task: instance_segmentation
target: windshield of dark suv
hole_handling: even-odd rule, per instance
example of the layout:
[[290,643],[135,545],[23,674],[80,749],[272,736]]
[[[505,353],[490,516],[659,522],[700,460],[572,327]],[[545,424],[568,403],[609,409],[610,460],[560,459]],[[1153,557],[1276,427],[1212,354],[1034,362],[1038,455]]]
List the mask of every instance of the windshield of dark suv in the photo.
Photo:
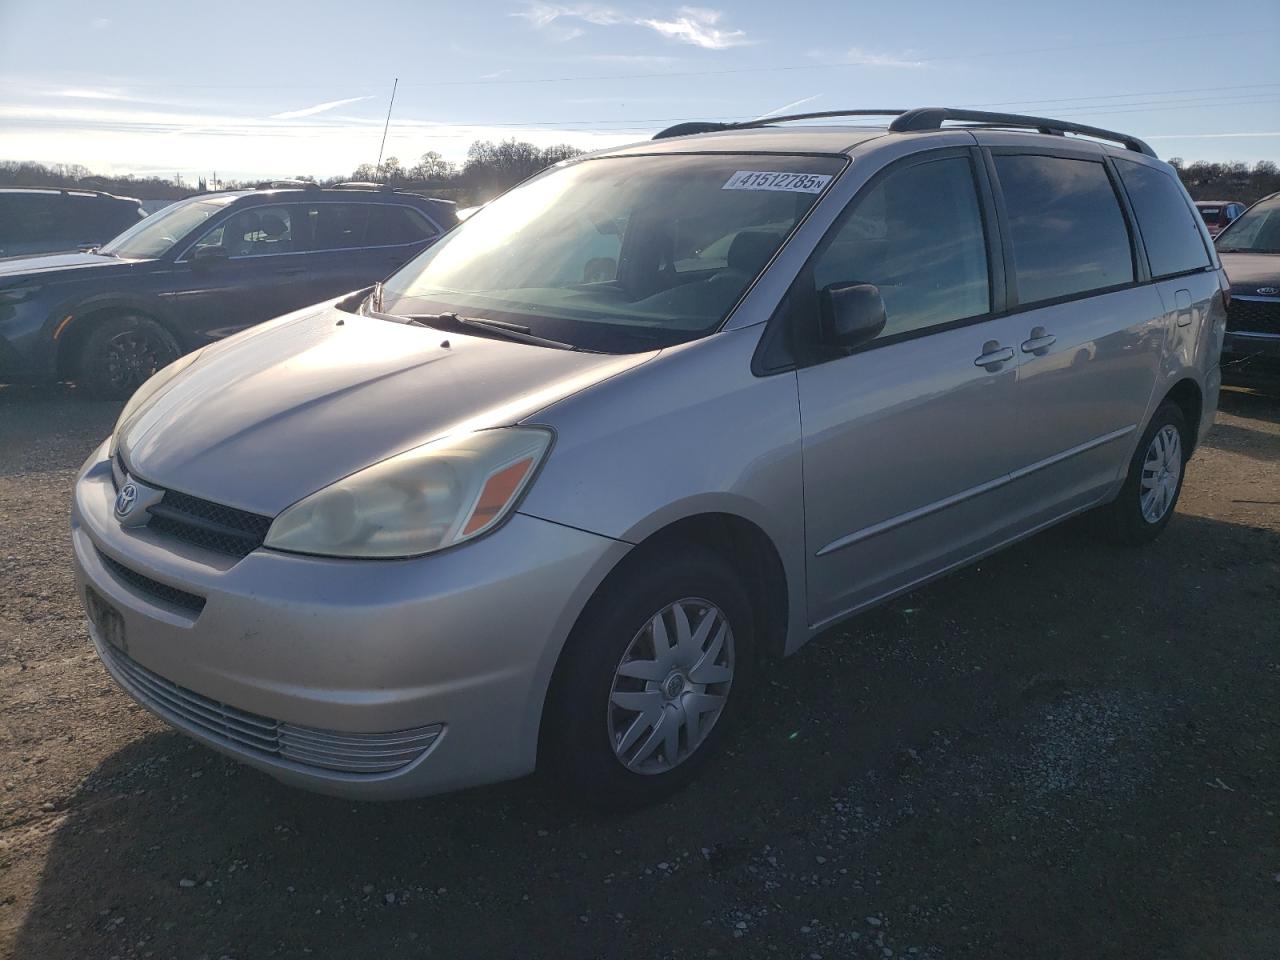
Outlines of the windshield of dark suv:
[[1254,253],[1280,253],[1280,195],[1255,204],[1234,221],[1218,236],[1215,245],[1219,253],[1249,252]]
[[687,341],[714,331],[847,161],[831,156],[685,155],[608,157],[555,168],[489,203],[387,281],[382,292],[381,312],[409,316],[449,313],[513,325],[535,336],[587,349],[624,353]]
[[162,256],[193,229],[234,200],[233,195],[179,201],[140,221],[134,226],[99,248],[99,252],[124,259],[152,259]]

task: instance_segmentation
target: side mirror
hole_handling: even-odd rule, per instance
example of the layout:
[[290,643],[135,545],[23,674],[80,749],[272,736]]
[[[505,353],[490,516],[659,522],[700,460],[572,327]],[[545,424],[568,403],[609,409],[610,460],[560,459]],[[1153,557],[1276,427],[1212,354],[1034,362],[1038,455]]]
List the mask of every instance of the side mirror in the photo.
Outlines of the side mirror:
[[224,262],[230,258],[227,251],[223,246],[207,246],[196,249],[193,258],[193,264],[207,268],[218,262]]
[[828,286],[820,294],[820,336],[824,344],[849,351],[870,341],[880,334],[886,324],[886,308],[879,289],[874,284],[858,283]]

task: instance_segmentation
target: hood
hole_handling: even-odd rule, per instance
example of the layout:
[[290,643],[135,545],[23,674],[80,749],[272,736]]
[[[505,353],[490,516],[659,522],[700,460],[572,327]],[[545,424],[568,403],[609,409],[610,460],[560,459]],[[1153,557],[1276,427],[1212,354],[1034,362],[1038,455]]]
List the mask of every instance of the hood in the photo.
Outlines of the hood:
[[270,323],[213,346],[131,417],[118,441],[130,470],[145,482],[271,517],[303,497],[373,463],[439,437],[462,430],[514,424],[558,400],[649,359],[655,354],[608,355],[573,352],[441,331],[326,309]]
[[1255,294],[1258,287],[1273,287],[1280,288],[1280,254],[1234,253],[1219,253],[1220,261],[1229,279],[1233,293],[1246,296]]
[[51,273],[81,271],[93,268],[126,268],[139,261],[127,261],[104,255],[78,252],[74,253],[60,253],[0,259],[0,285],[7,286],[12,282],[31,275],[41,275],[41,279],[49,279],[46,275]]

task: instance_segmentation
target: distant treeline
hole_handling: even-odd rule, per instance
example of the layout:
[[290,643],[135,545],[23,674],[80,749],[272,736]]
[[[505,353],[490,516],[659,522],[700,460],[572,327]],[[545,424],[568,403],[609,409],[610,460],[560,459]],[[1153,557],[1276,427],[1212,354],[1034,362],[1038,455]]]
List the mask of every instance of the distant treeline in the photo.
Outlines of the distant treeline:
[[[330,185],[351,180],[381,182],[455,200],[462,206],[483,202],[546,167],[584,152],[568,144],[543,148],[511,138],[503,142],[477,141],[470,146],[465,162],[458,164],[448,161],[435,151],[424,153],[415,164],[405,166],[396,156],[386,158],[381,165],[363,164],[349,174],[319,178],[306,174],[290,177]],[[210,190],[235,189],[254,185],[257,181],[219,180],[216,184],[202,180],[190,185],[155,177],[97,176],[80,164],[47,165],[31,162],[0,161],[0,186],[41,186],[97,189],[146,200],[178,199]],[[1236,200],[1248,203],[1280,190],[1280,169],[1274,161],[1259,161],[1252,166],[1239,162],[1196,162],[1186,166],[1179,157],[1170,160],[1194,199]]]
[[[498,143],[480,140],[472,144],[462,165],[454,164],[435,152],[424,153],[412,166],[404,166],[396,156],[386,158],[380,166],[365,163],[348,174],[320,178],[309,174],[293,174],[287,179],[308,180],[327,186],[346,181],[374,181],[426,192],[466,205],[483,202],[548,166],[585,152],[568,144],[543,148],[513,139]],[[215,184],[202,178],[192,185],[157,177],[99,176],[80,164],[45,164],[22,161],[0,161],[0,186],[52,187],[94,189],[145,200],[174,200],[213,190],[228,190],[254,186],[261,181],[218,180]]]
[[1251,166],[1241,162],[1212,162],[1199,161],[1185,166],[1180,158],[1169,159],[1194,200],[1235,200],[1248,204],[1280,190],[1280,168],[1274,161],[1260,161]]

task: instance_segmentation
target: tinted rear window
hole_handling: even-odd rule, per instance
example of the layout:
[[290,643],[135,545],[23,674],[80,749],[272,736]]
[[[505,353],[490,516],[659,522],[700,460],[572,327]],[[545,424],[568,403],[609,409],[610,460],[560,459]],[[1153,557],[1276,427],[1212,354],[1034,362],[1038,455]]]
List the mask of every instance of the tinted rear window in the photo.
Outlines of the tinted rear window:
[[[1166,172],[1120,158],[1117,163],[1125,189],[1133,206],[1149,260],[1153,277],[1157,278],[1209,267],[1210,259],[1198,226],[1179,184]],[[1201,208],[1205,218],[1218,219],[1221,208]]]
[[1084,293],[1132,282],[1135,278],[1130,240],[1121,209],[1105,168],[1101,162],[1035,155],[996,155],[995,162],[1009,220],[1019,301],[1024,304]]

